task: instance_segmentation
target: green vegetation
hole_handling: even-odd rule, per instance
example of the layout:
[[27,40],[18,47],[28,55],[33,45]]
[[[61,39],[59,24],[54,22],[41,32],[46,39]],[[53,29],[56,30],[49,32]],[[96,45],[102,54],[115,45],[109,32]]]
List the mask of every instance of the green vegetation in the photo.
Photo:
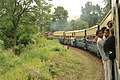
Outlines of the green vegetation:
[[92,5],[92,3],[91,2],[87,2],[85,5],[85,8],[82,8],[82,11],[81,18],[76,20],[67,21],[68,15],[68,11],[63,8],[65,7],[59,6],[58,6],[55,8],[53,13],[51,9],[52,8],[52,4],[49,2],[53,0],[0,0],[0,39],[3,43],[3,44],[2,48],[6,49],[10,48],[14,48],[18,49],[20,47],[27,46],[28,44],[33,42],[32,40],[32,36],[35,34],[39,33],[44,34],[44,32],[50,31],[63,30],[67,31],[68,30],[77,30],[84,29],[96,24],[96,23],[100,22],[103,17],[101,16],[104,16],[110,8],[110,4],[109,0],[104,0],[106,6],[103,10],[99,5]]
[[92,2],[88,1],[85,5],[85,7],[82,7],[82,11],[81,9],[82,14],[80,15],[80,19],[88,23],[88,26],[91,27],[94,25],[95,25],[101,22],[101,21],[105,16],[108,12],[110,10],[111,6],[110,0],[103,0],[103,1],[105,5],[106,6],[102,8],[102,7],[98,5],[100,4],[93,5]]
[[84,29],[90,27],[91,27],[100,23],[101,21],[105,16],[108,12],[110,10],[111,6],[110,0],[103,0],[104,7],[101,7],[100,4],[93,5],[92,2],[88,1],[85,5],[84,8],[83,6],[81,12],[83,13],[81,14],[79,19],[68,21],[67,20],[68,14],[67,12],[63,7],[59,6],[56,8],[55,7],[55,11],[53,15],[53,21],[50,28],[50,32],[51,31],[61,30],[59,31],[64,30],[66,31],[71,30],[77,30]]
[[29,42],[31,42],[32,35],[37,33],[39,32],[44,33],[42,32],[48,31],[49,28],[52,20],[50,19],[52,14],[51,13],[51,9],[52,5],[50,4],[49,0],[3,0],[5,1],[1,0],[0,1],[0,41],[1,39],[4,43],[4,45],[5,49],[10,48],[12,48],[22,44],[26,46]]
[[[45,39],[44,38],[40,39],[36,38],[39,36],[35,37],[34,36],[35,42],[36,43],[27,45],[27,47],[23,49],[22,53],[18,56],[14,55],[13,51],[11,50],[6,51],[5,49],[5,51],[1,51],[0,56],[0,74],[1,80],[24,80],[37,79],[42,80],[51,79],[57,75],[58,68],[55,66],[59,66],[59,65],[55,59],[55,62],[53,61],[52,60],[58,57],[64,56],[65,49],[59,44],[58,43],[57,41],[48,41]],[[55,45],[53,46],[50,45]]]
[[86,21],[88,23],[89,27],[94,26],[92,25],[96,25],[96,23],[99,23],[102,19],[103,18],[102,15],[103,11],[102,13],[102,8],[97,4],[95,5],[91,4],[93,3],[88,1],[85,5],[85,7],[82,7],[81,13],[82,12],[80,19]]
[[[65,80],[71,80],[76,79],[81,80],[79,79],[85,80],[83,76],[85,76],[81,73],[89,73],[84,71],[86,70],[85,69],[89,71],[89,69],[88,69],[83,66],[88,66],[87,62],[83,63],[84,62],[80,60],[87,60],[86,58],[82,58],[79,54],[78,52],[74,52],[73,50],[68,50],[64,49],[64,47],[57,42],[59,41],[49,41],[45,39],[44,39],[42,34],[47,31],[64,30],[70,30],[83,29],[88,27],[88,23],[87,22],[80,19],[75,20],[67,21],[68,16],[68,12],[63,7],[59,6],[55,8],[55,12],[52,13],[51,10],[52,5],[50,3],[51,0],[0,0],[0,79],[3,80],[29,80],[33,79],[40,80],[58,80],[56,79]],[[91,71],[91,68],[90,72],[94,72],[95,74],[94,70]],[[89,77],[85,77],[87,78],[86,80],[90,78]],[[94,78],[95,77],[91,77],[91,80]],[[82,75],[83,79],[81,77]],[[77,54],[72,54],[75,53]]]
[[[20,55],[19,53],[19,56],[14,54],[12,50],[10,48],[8,51],[4,50],[3,49],[0,53],[0,79],[3,80],[33,80],[31,79],[38,80],[78,80],[83,79],[83,80],[87,79],[91,80],[95,79],[96,71],[96,69],[92,69],[95,64],[90,61],[88,62],[88,58],[81,56],[79,52],[69,49],[70,50],[66,50],[63,45],[59,44],[59,41],[47,40],[43,38],[39,38],[40,36],[38,35],[34,37],[34,44],[29,44],[25,47],[27,48],[22,48],[22,51]],[[87,66],[89,65],[90,67]],[[93,65],[90,65],[91,64]]]

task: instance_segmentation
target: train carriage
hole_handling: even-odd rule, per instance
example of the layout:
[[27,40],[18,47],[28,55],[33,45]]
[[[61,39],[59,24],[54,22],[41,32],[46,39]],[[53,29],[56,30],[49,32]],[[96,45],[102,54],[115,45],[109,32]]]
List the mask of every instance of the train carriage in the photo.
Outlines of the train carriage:
[[76,45],[79,49],[80,48],[86,49],[86,44],[84,40],[85,40],[85,29],[81,30],[76,30],[75,34],[76,40],[77,38]]
[[66,44],[73,46],[73,41],[75,34],[75,32],[73,31],[66,31],[65,34],[66,39],[67,43]]
[[52,38],[59,40],[60,43],[63,43],[64,42],[64,38],[65,34],[64,35],[65,31],[55,31],[53,34],[54,37]]
[[100,26],[96,25],[90,28],[86,29],[86,36],[87,38],[86,39],[87,49],[92,52],[97,53],[95,54],[99,56],[99,52],[98,51],[96,41],[95,43],[94,39],[96,35],[96,31],[97,31],[99,27]]
[[51,32],[45,32],[44,37],[45,35],[45,38],[49,39],[53,39],[53,33]]
[[107,23],[112,20],[112,9],[111,9],[104,18],[99,25],[100,30],[102,27],[107,27],[108,29],[108,27]]
[[[67,44],[72,45],[70,46],[75,46],[81,48],[85,48],[84,35],[85,37],[85,29],[83,30],[78,30],[70,31],[66,31],[65,34],[67,36],[65,36],[67,40]],[[75,44],[74,42],[75,40]]]

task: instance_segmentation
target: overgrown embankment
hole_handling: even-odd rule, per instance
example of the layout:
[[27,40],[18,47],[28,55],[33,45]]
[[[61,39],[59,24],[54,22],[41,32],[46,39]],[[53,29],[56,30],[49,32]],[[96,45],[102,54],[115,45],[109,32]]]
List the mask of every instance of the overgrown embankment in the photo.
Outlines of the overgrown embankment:
[[[87,60],[88,59],[89,63],[91,63],[89,60],[88,58],[82,57],[83,56],[79,55],[79,52],[69,49],[70,50],[65,50],[63,46],[64,45],[59,44],[59,41],[47,40],[43,38],[36,38],[34,44],[31,44],[27,45],[27,47],[23,49],[22,53],[18,56],[14,55],[14,54],[11,50],[7,51],[6,50],[2,51],[1,50],[0,57],[0,79],[3,80],[40,80],[79,80],[86,79],[82,77],[85,76],[84,73],[86,70],[87,68],[87,70],[91,69],[90,72],[88,73],[89,77],[87,77],[87,79],[91,80],[95,80],[95,76],[91,76],[95,74],[96,74],[94,69],[92,69],[91,70],[92,66],[88,69],[89,65],[85,60]],[[95,65],[94,63],[91,65]],[[85,63],[83,62],[84,60],[85,62]],[[92,75],[91,73],[92,71]]]

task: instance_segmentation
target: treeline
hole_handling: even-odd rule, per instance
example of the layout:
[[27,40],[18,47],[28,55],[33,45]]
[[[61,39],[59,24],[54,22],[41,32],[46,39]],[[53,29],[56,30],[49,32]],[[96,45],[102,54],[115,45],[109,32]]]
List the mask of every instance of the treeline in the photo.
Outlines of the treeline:
[[[60,9],[58,9],[59,7],[58,8],[57,6],[57,10],[55,14],[59,17],[57,17],[58,19],[53,22],[50,29],[51,31],[62,30],[66,30],[64,31],[71,30],[78,30],[88,28],[94,26],[92,25],[96,25],[100,23],[102,19],[103,19],[110,9],[110,0],[103,0],[104,8],[102,8],[101,9],[100,4],[93,5],[91,1],[90,3],[89,1],[85,4],[84,8],[83,6],[81,12],[83,13],[81,14],[79,19],[75,20],[67,21],[66,18],[67,20],[67,15],[66,15],[63,13],[62,15],[58,13],[64,12],[64,10]],[[59,15],[64,16],[65,19],[61,19],[60,17],[61,16]]]
[[111,0],[104,0],[104,4],[105,6],[106,7],[102,8],[97,4],[95,5],[91,4],[93,3],[88,1],[85,5],[85,7],[82,7],[82,11],[81,9],[82,13],[80,17],[80,19],[88,23],[88,26],[91,27],[92,26],[100,23],[102,19],[103,19],[110,9],[111,6],[110,1]]
[[[18,52],[20,52],[21,49],[25,47],[30,43],[34,43],[34,41],[33,37],[36,35],[44,34],[44,32],[49,31],[50,31],[50,27],[53,22],[58,20],[58,16],[61,16],[60,19],[62,19],[66,16],[57,15],[57,13],[64,14],[64,15],[68,15],[68,12],[62,7],[55,8],[55,12],[51,12],[53,11],[51,9],[53,5],[49,2],[52,0],[0,0],[0,50],[3,49],[12,49]],[[63,9],[64,11],[60,13],[61,12],[57,12],[57,9]],[[68,17],[64,18],[67,19],[67,18]]]
[[[104,15],[106,10],[107,13],[107,7],[103,8],[105,9],[105,12],[102,8],[102,13],[99,5],[92,5],[92,3],[90,2],[88,2],[84,5],[86,6],[82,8],[82,14],[80,19],[75,20],[67,21],[68,15],[68,11],[64,9],[64,7],[59,6],[55,8],[54,7],[54,12],[52,12],[52,7],[53,5],[49,2],[53,0],[0,0],[0,47],[1,45],[0,49],[5,48],[3,49],[13,48],[17,48],[18,50],[26,46],[30,43],[34,43],[33,35],[34,36],[36,34],[44,34],[44,32],[48,31],[65,30],[73,30],[82,29],[86,28],[95,24],[97,22],[90,24],[91,23],[86,16],[88,16],[88,15],[94,19],[94,20],[98,22],[103,18],[99,16],[97,16],[104,12]],[[90,6],[93,6],[90,8],[96,8],[94,9],[96,10],[92,9],[93,12],[90,11],[92,10],[90,9],[86,9]],[[106,0],[106,7],[109,3],[108,2],[110,1]],[[87,14],[85,11],[89,12]],[[95,16],[96,16],[98,17],[97,19]],[[91,13],[91,15],[89,15],[90,13]],[[96,14],[96,15],[94,15],[92,14]],[[94,17],[91,16],[92,15],[94,16]],[[84,12],[86,13],[85,15]]]
[[[111,0],[103,0],[104,7],[102,8],[99,4],[93,5],[92,2],[88,1],[85,5],[84,8],[83,6],[81,12],[83,13],[81,14],[79,19],[75,20],[67,21],[66,19],[64,20],[63,20],[58,17],[60,19],[58,19],[52,23],[51,30],[51,31],[62,30],[73,30],[84,29],[89,27],[93,27],[92,26],[100,23],[102,19],[103,19],[110,9],[110,4],[111,6],[110,1]],[[61,8],[60,10],[59,8],[59,12],[62,12]],[[62,14],[65,16],[66,16],[65,18],[67,18],[67,16],[67,15]],[[58,12],[57,14],[59,14]]]

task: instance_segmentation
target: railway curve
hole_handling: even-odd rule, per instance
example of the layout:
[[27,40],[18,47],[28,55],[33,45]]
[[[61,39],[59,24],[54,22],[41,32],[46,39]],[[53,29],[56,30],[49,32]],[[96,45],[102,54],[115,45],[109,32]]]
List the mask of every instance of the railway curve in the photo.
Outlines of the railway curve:
[[[82,62],[85,63],[86,63],[90,66],[85,65],[84,69],[85,67],[85,69],[84,73],[82,75],[80,80],[104,80],[104,73],[102,61],[100,60],[101,59],[91,54],[91,52],[85,51],[77,48],[71,47],[68,48],[71,49],[75,51],[74,53],[79,52],[80,53],[78,57],[81,56],[82,56],[82,57],[87,59],[88,60]],[[96,75],[91,75],[94,74]],[[95,79],[90,79],[93,78]]]

